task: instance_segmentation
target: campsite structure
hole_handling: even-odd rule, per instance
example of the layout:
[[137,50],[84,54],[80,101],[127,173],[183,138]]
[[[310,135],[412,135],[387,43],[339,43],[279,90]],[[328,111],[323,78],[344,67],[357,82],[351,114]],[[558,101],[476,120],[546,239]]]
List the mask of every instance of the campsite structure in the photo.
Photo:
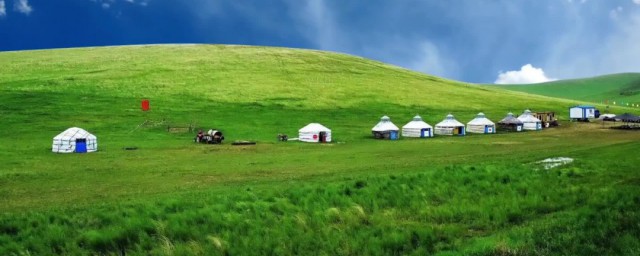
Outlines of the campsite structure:
[[514,116],[513,113],[509,112],[506,117],[501,120],[498,123],[498,127],[496,127],[502,131],[510,131],[521,132],[523,129],[523,122]]
[[397,140],[399,137],[399,128],[394,124],[393,124],[388,116],[383,116],[379,122],[372,128],[372,133],[375,139],[382,139]]
[[542,127],[546,128],[553,127],[557,127],[559,124],[555,115],[555,112],[551,111],[544,111],[540,112],[531,112],[532,116],[540,120]]
[[402,136],[406,137],[410,137],[423,138],[433,137],[433,127],[422,120],[422,118],[417,114],[412,120],[402,127]]
[[448,114],[444,120],[437,124],[436,123],[435,130],[435,134],[440,135],[451,135],[464,136],[466,133],[465,129],[465,125],[456,120],[452,114]]
[[321,143],[326,143],[331,142],[331,130],[321,124],[317,123],[310,123],[299,130],[299,140],[304,142]]
[[533,116],[531,111],[527,109],[520,115],[517,119],[523,122],[523,130],[541,130],[542,128],[542,122],[537,118]]
[[576,106],[569,108],[569,116],[572,121],[589,121],[589,119],[597,118],[600,116],[600,112],[594,106],[582,105],[578,105],[580,106]]
[[72,127],[53,137],[52,152],[59,153],[82,153],[93,152],[97,151],[97,137],[83,129],[76,127]]
[[472,133],[478,133],[489,134],[494,133],[496,132],[496,128],[495,123],[490,120],[486,117],[484,113],[480,112],[474,119],[467,123],[467,132]]

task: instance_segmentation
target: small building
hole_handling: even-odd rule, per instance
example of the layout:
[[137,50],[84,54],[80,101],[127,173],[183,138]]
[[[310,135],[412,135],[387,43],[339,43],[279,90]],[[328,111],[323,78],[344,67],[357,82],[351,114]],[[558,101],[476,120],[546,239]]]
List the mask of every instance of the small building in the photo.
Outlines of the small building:
[[523,122],[515,117],[514,117],[513,113],[509,112],[505,118],[504,118],[498,122],[498,127],[496,127],[502,131],[510,131],[521,132],[523,129]]
[[576,106],[569,108],[569,116],[571,120],[588,121],[588,119],[597,118],[600,116],[600,112],[594,106],[582,105],[578,105],[580,106]]
[[543,128],[557,127],[559,124],[554,112],[552,111],[543,111],[539,112],[532,112],[531,115],[541,121],[541,124]]
[[399,128],[394,124],[393,124],[388,116],[383,116],[379,122],[372,128],[372,133],[375,139],[382,139],[397,140],[399,137]]
[[435,134],[438,135],[451,135],[464,136],[466,133],[464,124],[463,124],[456,120],[452,114],[448,114],[446,118],[435,126]]
[[541,130],[542,128],[542,124],[541,120],[533,116],[531,111],[527,109],[520,115],[517,119],[523,122],[523,130]]
[[417,114],[412,120],[402,127],[402,136],[406,137],[410,137],[423,138],[433,137],[433,127],[422,120],[422,118]]
[[52,148],[52,152],[59,153],[84,153],[93,152],[97,151],[97,137],[83,129],[75,127],[72,127],[55,136],[53,139]]
[[310,123],[304,127],[299,130],[299,140],[304,142],[321,143],[326,143],[331,142],[331,130],[328,128],[318,123]]
[[467,123],[467,132],[472,133],[478,133],[489,134],[494,133],[496,132],[496,128],[495,123],[490,120],[489,120],[482,112],[477,115],[474,119]]

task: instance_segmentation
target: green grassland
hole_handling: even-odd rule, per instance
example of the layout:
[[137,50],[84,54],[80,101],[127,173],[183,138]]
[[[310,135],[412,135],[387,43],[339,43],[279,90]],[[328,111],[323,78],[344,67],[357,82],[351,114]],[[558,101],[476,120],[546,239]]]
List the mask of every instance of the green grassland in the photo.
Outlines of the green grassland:
[[604,103],[608,102],[611,106],[615,101],[617,106],[622,103],[627,104],[640,104],[640,73],[624,73],[601,76],[591,78],[563,80],[536,84],[510,85],[495,85],[495,87],[535,94],[544,95],[552,97],[571,99],[583,102],[598,103]]
[[[557,111],[561,120],[566,119],[566,108],[579,102],[451,81],[344,54],[280,48],[206,45],[162,45],[49,50],[0,53],[0,255],[94,254],[128,255],[235,255],[239,254],[318,255],[461,254],[487,255],[616,254],[637,255],[640,250],[640,209],[640,175],[637,168],[640,133],[602,128],[602,124],[562,122],[559,128],[533,132],[380,141],[371,139],[370,130],[382,115],[388,115],[400,127],[418,113],[433,126],[451,112],[464,124],[481,111],[496,122],[510,111],[518,113],[525,109]],[[51,154],[51,137],[71,126],[82,127],[98,136],[99,152],[88,154]],[[278,132],[295,137],[298,129],[310,122],[319,122],[332,129],[334,143],[275,142]],[[188,126],[222,129],[227,140],[224,145],[201,145],[192,143],[193,133],[167,131],[167,126]],[[533,162],[559,156],[575,158],[573,163],[547,171]],[[257,140],[256,146],[230,146],[232,140]],[[140,99],[150,99],[152,111],[141,112]],[[630,111],[614,107],[612,111]]]

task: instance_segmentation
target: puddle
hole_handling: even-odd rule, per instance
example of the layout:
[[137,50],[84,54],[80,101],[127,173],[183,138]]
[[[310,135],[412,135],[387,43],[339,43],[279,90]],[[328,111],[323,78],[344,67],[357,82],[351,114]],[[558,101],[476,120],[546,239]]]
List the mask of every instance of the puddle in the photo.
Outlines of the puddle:
[[550,169],[573,162],[574,160],[573,158],[563,157],[558,157],[554,158],[549,158],[536,162],[537,163],[542,164],[542,165],[546,170]]

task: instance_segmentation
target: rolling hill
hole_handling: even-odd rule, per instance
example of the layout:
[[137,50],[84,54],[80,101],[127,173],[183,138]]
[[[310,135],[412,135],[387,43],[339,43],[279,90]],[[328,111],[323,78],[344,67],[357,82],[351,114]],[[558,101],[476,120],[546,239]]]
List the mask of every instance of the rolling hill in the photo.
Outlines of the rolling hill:
[[[566,108],[579,102],[452,81],[345,54],[297,49],[216,45],[145,45],[9,52],[0,52],[0,255],[89,255],[205,255],[254,254],[305,255],[312,254],[343,255],[468,254],[479,255],[547,254],[587,255],[637,253],[640,215],[637,171],[638,159],[608,162],[639,148],[640,133],[601,128],[601,124],[564,123],[558,128],[532,132],[385,141],[371,139],[371,128],[386,114],[400,127],[418,113],[433,126],[451,112],[464,124],[481,111],[496,122],[508,112],[520,113],[524,109],[557,111],[561,119],[566,119]],[[71,126],[81,127],[98,136],[98,152],[86,154],[56,154],[51,152],[52,137]],[[275,141],[279,132],[296,138],[298,129],[311,122],[319,122],[332,129],[333,143],[319,144]],[[194,133],[179,129],[190,125],[201,129],[218,128],[227,139],[223,145],[193,144]],[[550,170],[543,169],[536,161],[558,156],[575,158],[574,163]],[[231,146],[232,140],[255,140],[255,146]],[[151,111],[140,111],[141,99],[149,99]]]
[[572,99],[584,102],[599,103],[609,102],[612,106],[614,101],[618,105],[622,103],[640,104],[640,73],[622,73],[595,77],[591,78],[579,79],[562,80],[544,83],[534,84],[512,85],[494,85],[494,87],[560,98]]

